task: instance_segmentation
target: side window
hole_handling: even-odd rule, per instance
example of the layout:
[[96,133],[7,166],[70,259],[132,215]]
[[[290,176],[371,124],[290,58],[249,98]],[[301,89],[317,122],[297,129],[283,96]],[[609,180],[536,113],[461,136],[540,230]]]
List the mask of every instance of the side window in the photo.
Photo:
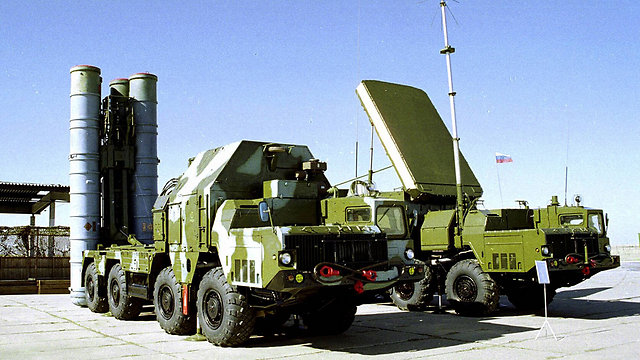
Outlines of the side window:
[[563,226],[569,226],[567,225],[576,226],[583,225],[584,221],[583,215],[581,214],[573,214],[569,215],[561,215],[560,218],[560,224]]
[[352,207],[346,209],[346,222],[371,222],[371,209],[368,207]]
[[265,226],[260,218],[259,214],[259,210],[257,206],[253,207],[241,207],[236,209],[233,216],[230,227],[233,228],[244,228]]

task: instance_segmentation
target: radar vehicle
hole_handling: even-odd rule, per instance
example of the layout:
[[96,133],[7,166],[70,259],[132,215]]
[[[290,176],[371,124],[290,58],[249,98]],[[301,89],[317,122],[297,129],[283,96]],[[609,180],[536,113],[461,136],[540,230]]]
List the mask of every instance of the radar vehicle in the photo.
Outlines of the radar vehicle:
[[[425,92],[413,87],[379,81],[366,80],[359,85],[356,92],[390,159],[402,183],[402,191],[376,193],[375,196],[402,201],[410,226],[409,239],[416,258],[426,265],[426,276],[422,281],[397,283],[391,291],[392,301],[402,309],[424,309],[431,301],[434,293],[443,294],[458,313],[469,315],[489,314],[497,309],[500,294],[506,295],[511,303],[519,309],[532,310],[552,301],[557,288],[575,285],[599,272],[620,266],[620,257],[612,255],[607,232],[607,219],[602,210],[584,207],[560,205],[556,196],[552,197],[548,206],[543,208],[531,208],[522,200],[520,208],[487,210],[477,206],[483,190],[464,157],[460,154],[461,190],[458,194],[454,170],[454,156],[451,135]],[[535,265],[536,260],[546,262],[551,276],[546,299],[542,287],[537,283]]]

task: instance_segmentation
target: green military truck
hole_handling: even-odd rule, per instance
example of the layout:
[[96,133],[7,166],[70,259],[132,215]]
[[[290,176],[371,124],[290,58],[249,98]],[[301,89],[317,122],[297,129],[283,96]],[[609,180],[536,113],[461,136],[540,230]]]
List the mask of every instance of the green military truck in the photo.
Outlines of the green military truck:
[[361,216],[366,208],[371,214],[392,208],[403,210],[404,201],[356,199],[347,204],[334,193],[324,174],[327,164],[314,158],[306,146],[248,141],[241,141],[200,153],[189,161],[189,167],[182,176],[167,183],[153,206],[153,244],[141,244],[131,235],[127,241],[111,241],[83,253],[83,279],[88,307],[95,312],[110,312],[118,319],[132,319],[138,316],[144,303],[153,302],[157,319],[161,327],[170,334],[194,334],[199,326],[205,337],[212,343],[223,346],[234,346],[244,343],[254,331],[268,329],[287,320],[291,314],[299,315],[310,330],[320,333],[335,334],[347,330],[353,321],[357,306],[366,295],[386,290],[399,281],[408,283],[424,279],[424,267],[410,259],[406,236],[397,236],[395,226],[405,226],[404,211],[400,211],[402,224],[386,216],[348,226],[332,219]]
[[505,294],[513,305],[520,309],[532,310],[543,306],[545,298],[536,278],[535,260],[547,261],[551,283],[547,292],[547,303],[551,301],[557,288],[576,284],[601,271],[617,267],[620,263],[619,256],[612,255],[607,232],[607,219],[602,210],[586,208],[582,206],[561,206],[555,195],[546,208],[532,209],[523,200],[519,209],[481,210],[477,205],[483,190],[461,153],[460,166],[462,198],[458,198],[454,169],[452,138],[426,93],[413,87],[377,81],[364,81],[357,87],[357,93],[403,185],[403,191],[377,193],[376,196],[402,201],[410,226],[410,238],[416,258],[426,264],[426,275],[424,281],[399,283],[391,291],[391,298],[397,306],[403,309],[422,309],[431,302],[434,293],[444,294],[457,313],[472,315],[488,314],[497,309],[500,294]]

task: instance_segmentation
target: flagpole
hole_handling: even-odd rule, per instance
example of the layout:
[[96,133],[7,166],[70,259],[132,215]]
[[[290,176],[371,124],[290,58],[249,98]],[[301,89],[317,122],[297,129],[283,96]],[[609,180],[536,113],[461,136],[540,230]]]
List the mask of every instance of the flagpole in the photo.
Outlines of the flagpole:
[[501,201],[501,208],[504,208],[503,199],[501,188],[501,182],[500,178],[498,162],[496,160],[496,167],[498,183],[499,190]]

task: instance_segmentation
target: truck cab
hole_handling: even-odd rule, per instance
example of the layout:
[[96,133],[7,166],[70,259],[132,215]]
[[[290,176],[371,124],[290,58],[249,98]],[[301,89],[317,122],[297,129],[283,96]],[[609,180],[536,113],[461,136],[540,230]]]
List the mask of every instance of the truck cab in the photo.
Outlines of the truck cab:
[[[348,227],[376,227],[386,235],[389,260],[395,264],[405,267],[405,271],[410,271],[415,263],[414,256],[413,241],[410,236],[404,201],[392,198],[385,197],[378,192],[366,190],[356,195],[326,198],[322,202],[322,214],[323,220],[327,225],[332,224]],[[423,272],[423,268],[418,266],[417,271]]]

